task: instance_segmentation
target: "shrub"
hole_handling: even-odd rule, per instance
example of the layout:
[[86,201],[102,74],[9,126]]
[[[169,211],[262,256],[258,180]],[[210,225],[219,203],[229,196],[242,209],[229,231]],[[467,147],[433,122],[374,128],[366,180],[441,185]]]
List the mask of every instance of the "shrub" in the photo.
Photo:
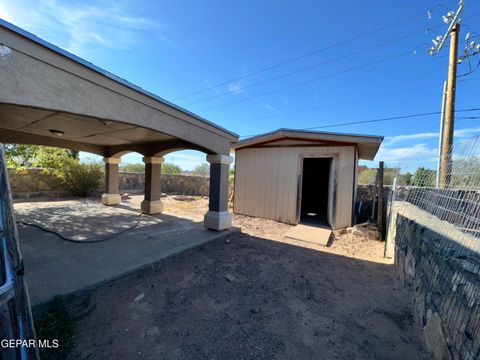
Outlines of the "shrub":
[[95,190],[99,188],[103,174],[102,165],[95,163],[81,163],[77,160],[72,159],[72,160],[65,163],[63,168],[54,170],[53,172],[73,195],[78,196],[89,196]]
[[127,163],[125,164],[120,166],[120,170],[125,172],[134,173],[144,173],[145,171],[145,165],[142,163]]
[[208,163],[203,163],[199,165],[198,165],[192,170],[192,174],[196,176],[209,177],[210,171],[210,167]]
[[162,165],[162,173],[165,174],[179,175],[182,171],[182,169],[177,165],[169,163],[165,163],[163,164]]

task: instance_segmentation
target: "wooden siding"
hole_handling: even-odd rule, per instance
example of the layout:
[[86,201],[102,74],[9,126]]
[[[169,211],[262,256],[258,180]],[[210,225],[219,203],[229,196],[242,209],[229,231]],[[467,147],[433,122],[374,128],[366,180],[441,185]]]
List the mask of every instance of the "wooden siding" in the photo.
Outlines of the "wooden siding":
[[270,219],[292,224],[296,224],[297,218],[298,175],[301,175],[304,157],[330,157],[334,158],[332,206],[332,228],[339,228],[351,225],[352,217],[352,202],[354,194],[355,151],[355,146],[324,146],[320,147],[290,147],[268,148],[247,148],[236,151],[235,193],[234,208],[235,213]]

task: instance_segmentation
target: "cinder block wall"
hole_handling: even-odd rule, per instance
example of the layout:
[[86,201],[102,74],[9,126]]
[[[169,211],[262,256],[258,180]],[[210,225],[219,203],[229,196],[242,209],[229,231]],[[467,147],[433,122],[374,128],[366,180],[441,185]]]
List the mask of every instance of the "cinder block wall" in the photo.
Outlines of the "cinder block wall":
[[410,286],[414,292],[414,311],[417,320],[423,327],[423,332],[427,349],[432,352],[432,359],[480,359],[480,353],[480,239],[462,233],[456,228],[422,211],[399,211],[396,215],[396,219],[390,230],[394,237],[395,255],[395,266],[400,279],[406,286]]

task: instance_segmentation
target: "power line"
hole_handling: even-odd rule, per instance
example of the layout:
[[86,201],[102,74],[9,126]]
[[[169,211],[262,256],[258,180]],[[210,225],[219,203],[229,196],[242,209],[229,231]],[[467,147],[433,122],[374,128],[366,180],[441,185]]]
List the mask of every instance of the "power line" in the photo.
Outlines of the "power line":
[[469,119],[480,119],[480,116],[465,116],[461,117],[456,117],[456,120]]
[[[358,121],[334,124],[325,125],[312,127],[308,127],[299,129],[297,130],[312,130],[344,126],[362,124],[380,122],[397,120],[429,116],[438,115],[442,112],[436,111],[434,112],[429,112],[413,114],[399,116],[378,118],[376,119]],[[480,108],[474,108],[470,109],[455,110],[457,112],[480,111]],[[251,134],[249,135],[244,135],[240,136],[241,138],[248,137],[258,136],[263,134]]]
[[[380,94],[371,96],[367,96],[355,99],[348,100],[334,103],[301,109],[279,114],[275,114],[264,116],[249,120],[243,121],[239,121],[231,123],[225,124],[228,126],[244,123],[251,122],[256,122],[267,119],[274,118],[282,117],[315,110],[358,102],[390,96],[396,95],[409,92],[430,88],[443,84],[443,82],[440,82],[422,86]],[[476,80],[480,80],[480,77],[473,78],[460,80],[458,82],[466,82]]]
[[[395,42],[399,41],[424,33],[424,30],[422,30],[391,40],[369,47],[335,58],[318,63],[296,70],[268,79],[251,84],[247,86],[242,87],[242,90],[251,88],[280,79],[299,73],[316,68],[320,66],[332,63],[353,56],[369,51],[388,45]],[[185,106],[189,106],[215,99],[221,97],[225,96],[232,95],[231,93],[222,93],[207,98],[201,99],[185,105]]]
[[[353,37],[331,45],[292,58],[247,74],[217,84],[205,89],[201,89],[174,99],[172,101],[177,101],[201,93],[212,90],[236,81],[245,79],[258,74],[271,70],[296,61],[306,58],[324,51],[332,49],[349,43],[396,26],[416,19],[425,16],[426,12],[422,12],[422,13],[399,21],[376,29]],[[433,8],[429,11],[432,12]]]
[[[341,42],[294,58],[259,70],[254,72],[250,73],[231,79],[210,87],[196,91],[174,99],[171,101],[176,101],[199,94],[204,92],[209,91],[236,81],[247,79],[247,78],[287,64],[318,53],[334,48],[359,39],[372,34],[403,23],[421,16],[423,15],[419,15],[408,19],[405,19],[401,21],[378,29],[358,36]],[[201,100],[200,102],[209,100],[216,97],[230,94],[220,94],[214,97]],[[479,13],[462,18],[465,19],[476,17],[480,15]],[[426,32],[437,28],[441,26],[435,26],[430,28],[424,28]],[[198,103],[196,102],[185,105],[187,106]],[[445,5],[439,5],[434,8],[437,8]],[[271,81],[276,79],[264,81],[266,82]],[[256,84],[250,85],[255,86]],[[291,75],[288,74],[284,76]],[[302,69],[299,71],[303,71]]]
[[[343,74],[352,71],[360,69],[380,63],[395,59],[410,54],[410,52],[406,52],[394,56],[373,62],[355,67],[335,73],[305,81],[282,88],[270,91],[229,102],[199,110],[199,112],[206,111],[238,103],[279,92],[285,90],[304,85],[320,80]],[[480,15],[479,13],[472,15],[464,18],[470,18],[475,17]],[[341,57],[342,58],[349,57],[349,55]]]
[[312,79],[274,90],[251,96],[222,104],[203,109],[198,112],[206,111],[242,102],[250,100],[256,98],[268,95],[296,87],[301,86],[321,80],[344,74],[353,71],[357,70],[371,66],[389,61],[394,60],[407,55],[412,54],[412,52],[408,51],[389,57],[369,63],[362,65],[357,66],[344,70]]

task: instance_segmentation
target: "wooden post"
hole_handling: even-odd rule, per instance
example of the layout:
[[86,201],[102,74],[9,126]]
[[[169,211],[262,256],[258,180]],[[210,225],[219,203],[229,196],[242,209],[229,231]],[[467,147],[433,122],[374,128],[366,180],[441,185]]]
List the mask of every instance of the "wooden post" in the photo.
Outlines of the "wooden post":
[[378,170],[375,177],[375,181],[372,194],[372,210],[370,220],[371,222],[375,221],[375,215],[377,199],[378,189]]
[[377,215],[377,227],[381,234],[383,239],[384,229],[384,220],[383,222],[384,210],[383,204],[384,200],[383,188],[384,180],[384,162],[380,160],[379,164],[378,175],[378,182]]
[[454,127],[455,105],[456,83],[458,48],[458,38],[460,30],[460,24],[457,23],[453,28],[451,32],[448,74],[445,115],[445,121],[443,147],[441,159],[440,175],[440,188],[446,188],[450,183],[450,178],[452,154],[451,154],[453,143]]

